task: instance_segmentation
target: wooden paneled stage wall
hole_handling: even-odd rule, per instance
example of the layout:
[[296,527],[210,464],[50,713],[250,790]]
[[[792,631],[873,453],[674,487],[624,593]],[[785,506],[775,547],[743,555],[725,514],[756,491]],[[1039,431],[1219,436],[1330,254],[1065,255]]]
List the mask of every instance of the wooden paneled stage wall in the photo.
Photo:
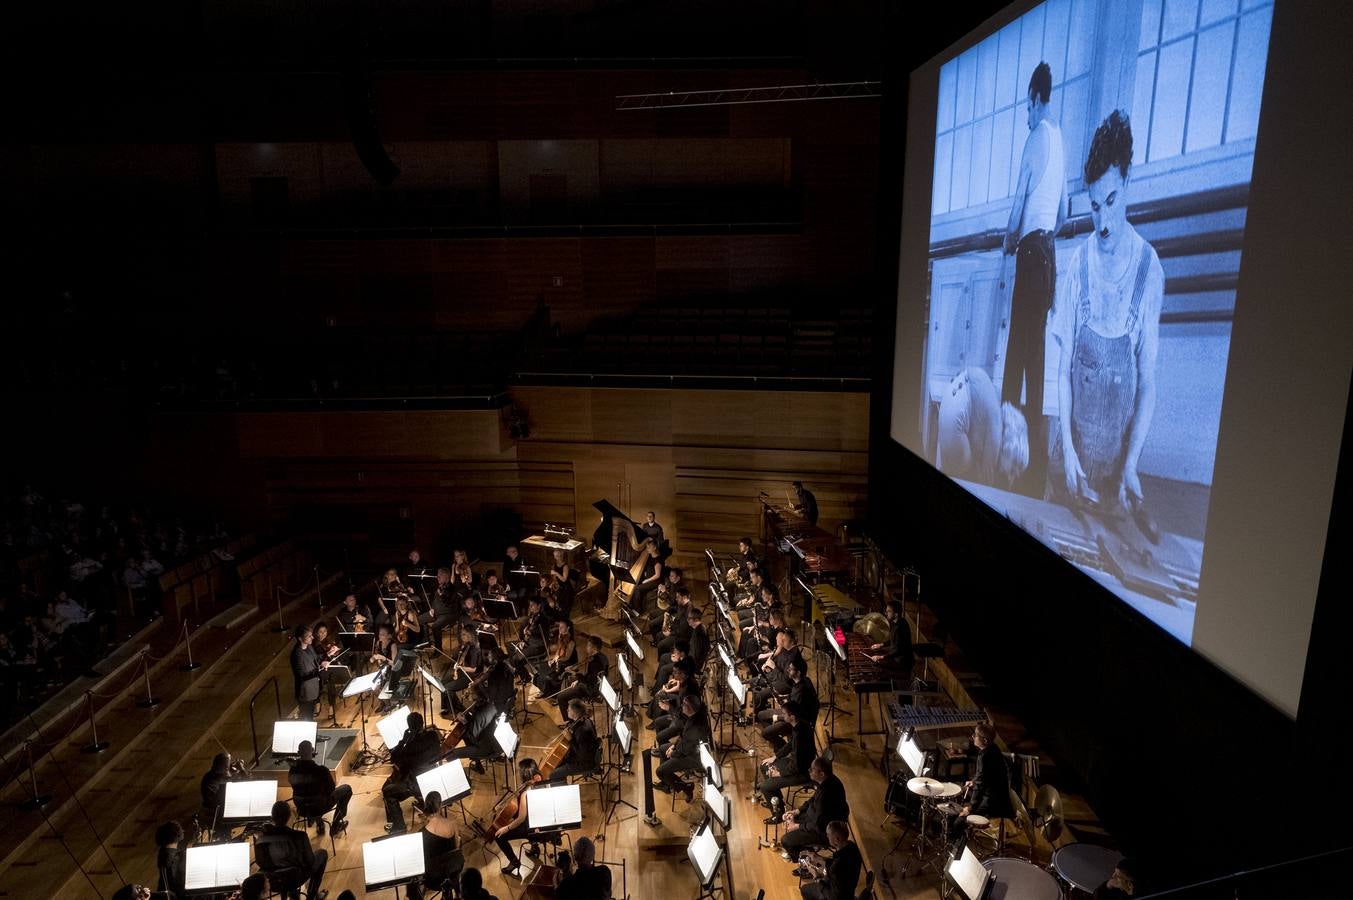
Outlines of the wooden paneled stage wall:
[[860,393],[838,393],[522,387],[511,397],[530,423],[529,439],[511,440],[498,411],[233,413],[241,473],[260,472],[267,514],[282,521],[299,508],[383,509],[409,524],[412,539],[431,548],[446,538],[450,523],[474,523],[500,507],[515,510],[532,531],[551,521],[589,533],[598,517],[590,504],[604,497],[620,504],[619,484],[628,484],[627,512],[636,517],[655,509],[681,561],[690,562],[709,544],[729,548],[740,536],[757,534],[756,495],[763,490],[782,503],[790,481],[801,478],[817,493],[825,527],[863,514],[866,494],[868,395]]

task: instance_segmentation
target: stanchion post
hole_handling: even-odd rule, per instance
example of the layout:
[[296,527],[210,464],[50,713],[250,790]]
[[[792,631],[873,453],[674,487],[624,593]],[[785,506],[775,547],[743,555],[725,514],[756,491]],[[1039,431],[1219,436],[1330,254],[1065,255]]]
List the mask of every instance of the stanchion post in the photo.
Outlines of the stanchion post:
[[83,752],[90,753],[100,753],[109,748],[110,744],[107,740],[100,741],[97,732],[97,724],[93,700],[93,691],[86,690],[85,695],[92,732],[92,741],[82,748]]
[[187,663],[182,667],[184,671],[193,671],[200,668],[201,664],[194,661],[192,656],[190,638],[190,633],[189,622],[185,618],[183,626],[183,631],[186,649],[187,649]]
[[25,741],[25,751],[27,758],[31,781],[31,796],[20,804],[21,809],[28,811],[38,810],[46,806],[51,800],[50,795],[40,795],[33,758],[31,741]]
[[275,585],[274,590],[277,605],[278,625],[272,630],[277,633],[283,633],[288,631],[287,627],[284,623],[282,616],[281,591],[282,589],[280,585]]
[[150,709],[159,705],[160,701],[152,692],[149,674],[149,655],[148,650],[143,650],[142,654],[143,666],[143,672],[146,690],[146,697],[138,702],[138,706],[144,709]]

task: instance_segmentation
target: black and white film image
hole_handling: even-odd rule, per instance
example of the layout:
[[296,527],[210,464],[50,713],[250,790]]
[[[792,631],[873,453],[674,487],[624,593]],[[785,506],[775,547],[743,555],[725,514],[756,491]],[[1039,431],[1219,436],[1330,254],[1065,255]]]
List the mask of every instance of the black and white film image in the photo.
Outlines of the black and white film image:
[[942,64],[939,83],[929,241],[928,313],[921,433],[930,461],[1187,645],[1192,637],[1273,5],[1249,0],[1049,0]]

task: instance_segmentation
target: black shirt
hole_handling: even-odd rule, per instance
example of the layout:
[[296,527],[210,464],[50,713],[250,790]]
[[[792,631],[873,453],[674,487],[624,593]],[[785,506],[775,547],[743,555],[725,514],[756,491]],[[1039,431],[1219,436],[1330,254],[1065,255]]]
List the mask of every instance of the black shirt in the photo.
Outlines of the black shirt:
[[1006,818],[1012,812],[1009,797],[1009,774],[1005,757],[994,744],[989,744],[978,755],[972,790],[971,807],[973,812],[991,818]]
[[826,879],[827,897],[831,900],[854,900],[856,886],[863,868],[862,856],[858,846],[854,841],[850,841],[834,852],[831,859],[827,861]]
[[223,808],[225,791],[225,785],[230,779],[227,773],[219,773],[212,771],[204,775],[200,784],[200,788],[203,808],[210,810],[219,810]]
[[611,897],[612,885],[612,877],[609,867],[602,865],[594,865],[584,868],[580,868],[563,879],[554,893],[557,900],[606,900]]
[[710,733],[706,717],[703,713],[685,721],[672,753],[672,757],[698,757],[698,743],[709,741]]
[[390,758],[402,776],[412,779],[415,775],[424,772],[434,764],[440,754],[441,744],[439,735],[433,730],[425,728],[417,732],[408,731],[396,747],[390,750]]
[[698,671],[703,666],[710,649],[710,641],[705,629],[702,625],[698,628],[689,629],[689,635],[687,639],[689,656],[694,660]]
[[798,682],[792,684],[789,693],[789,700],[797,703],[799,707],[799,720],[807,722],[811,725],[815,725],[819,714],[820,706],[820,699],[815,687],[806,674],[801,676]]
[[833,821],[847,821],[849,812],[849,808],[843,783],[837,775],[831,774],[821,783],[813,795],[801,809],[797,819],[801,827],[809,831],[825,833],[826,825]]
[[599,758],[600,744],[594,723],[587,719],[583,719],[573,726],[571,743],[565,761],[579,765],[594,766]]
[[810,766],[816,755],[815,734],[813,725],[801,718],[794,727],[789,740],[777,755],[776,767],[784,778],[799,776],[807,780]]
[[359,603],[352,611],[343,606],[336,615],[343,632],[355,632],[355,617],[360,616],[366,619],[365,626],[368,631],[372,630],[373,619],[368,607]]
[[912,670],[914,659],[910,628],[904,617],[900,617],[891,627],[887,654],[888,660],[893,666],[908,671]]
[[799,502],[802,508],[802,513],[811,525],[816,525],[819,517],[819,511],[817,502],[814,493],[805,488],[799,488]]
[[645,537],[653,540],[655,549],[663,543],[664,537],[663,527],[659,524],[655,522],[651,524],[646,523],[639,526]]
[[296,868],[308,874],[314,870],[315,858],[309,837],[306,833],[270,822],[263,826],[262,835],[255,844],[260,869],[266,872],[289,868]]
[[333,775],[326,767],[311,760],[298,760],[291,766],[288,778],[293,790],[293,798],[299,807],[308,803],[313,806],[328,805],[335,788]]
[[292,649],[290,661],[294,679],[295,695],[298,700],[310,701],[319,698],[320,680],[320,672],[318,658],[313,646],[303,647],[298,642]]
[[515,692],[512,670],[503,662],[499,661],[495,666],[493,672],[487,676],[482,686],[484,696],[502,713],[506,710],[512,699]]

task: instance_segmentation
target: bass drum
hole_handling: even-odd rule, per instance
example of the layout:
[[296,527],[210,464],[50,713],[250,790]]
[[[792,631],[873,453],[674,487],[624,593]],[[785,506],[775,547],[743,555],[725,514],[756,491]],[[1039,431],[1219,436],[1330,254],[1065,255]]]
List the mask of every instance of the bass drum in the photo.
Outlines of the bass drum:
[[880,613],[872,612],[857,620],[852,629],[855,633],[865,635],[874,643],[885,643],[891,635],[891,628],[885,616]]

